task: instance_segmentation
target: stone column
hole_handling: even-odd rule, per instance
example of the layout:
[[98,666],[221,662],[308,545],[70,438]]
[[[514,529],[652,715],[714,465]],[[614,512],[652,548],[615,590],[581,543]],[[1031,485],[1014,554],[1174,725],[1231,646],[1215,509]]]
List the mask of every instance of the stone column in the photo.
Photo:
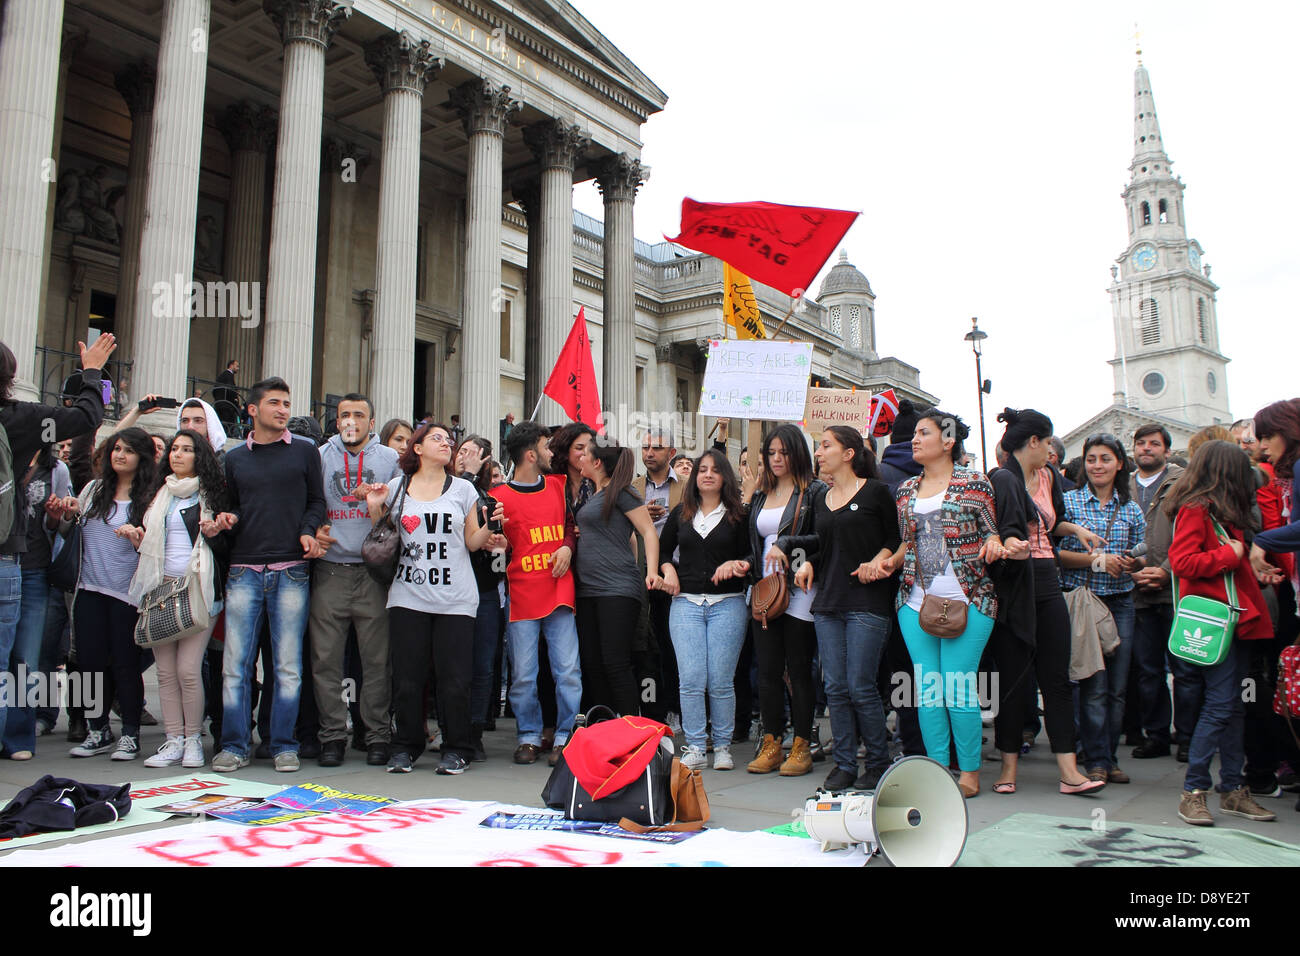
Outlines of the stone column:
[[260,377],[280,376],[288,382],[295,412],[310,415],[313,330],[325,52],[339,26],[351,14],[351,8],[331,0],[264,0],[263,7],[279,31],[284,49],[278,137],[273,192],[263,357]]
[[369,384],[364,377],[369,364],[370,341],[366,329],[370,323],[368,314],[359,317],[351,275],[353,262],[370,251],[359,244],[352,233],[363,177],[371,159],[370,150],[361,144],[332,135],[325,140],[322,182],[326,184],[328,223],[323,230],[327,245],[324,299],[318,310],[324,339],[330,346],[323,354],[319,370],[323,393],[369,392]]
[[523,208],[526,219],[527,247],[527,269],[525,281],[525,354],[524,413],[530,415],[537,402],[550,369],[542,369],[543,360],[540,345],[540,252],[540,186],[536,179],[512,185],[513,197]]
[[635,278],[633,206],[637,189],[645,180],[644,170],[639,160],[620,153],[602,163],[596,181],[603,196],[605,213],[603,243],[604,280],[603,385],[601,392],[603,409],[619,416],[619,421],[627,421],[636,404],[635,383]]
[[[188,283],[192,281],[210,12],[209,0],[168,0],[164,6],[150,138],[146,197],[134,305],[132,394],[184,395],[189,349],[189,310]],[[194,44],[196,29],[205,42]]]
[[[148,180],[149,144],[152,128],[156,75],[153,64],[142,62],[129,65],[114,75],[115,85],[127,105],[131,120],[131,134],[129,146],[117,300],[117,314],[128,319],[120,325],[118,358],[129,359],[133,351],[131,317],[136,315],[136,299],[140,262],[140,246],[145,220]],[[133,386],[130,393],[137,394]]]
[[8,0],[3,12],[3,33],[0,37],[0,175],[0,323],[0,339],[14,352],[18,368],[13,397],[31,401],[38,397],[34,359],[41,295],[42,261],[50,186],[56,175],[51,151],[62,38],[63,0]]
[[444,63],[430,52],[429,40],[416,40],[408,33],[384,36],[367,46],[365,56],[384,93],[384,119],[381,161],[380,196],[377,230],[376,295],[374,311],[372,394],[377,422],[393,417],[410,418],[413,413],[413,367],[418,240],[421,107],[424,89]]
[[462,322],[462,365],[460,415],[468,433],[492,437],[500,416],[500,316],[502,308],[501,277],[502,157],[504,131],[508,116],[522,107],[509,97],[509,86],[498,86],[485,79],[476,79],[451,90],[451,102],[461,116],[469,141],[466,212],[466,246]]
[[650,408],[646,410],[653,415],[673,412],[676,408],[677,384],[676,350],[672,343],[662,343],[655,346],[657,384],[656,395],[649,400]]
[[239,385],[246,387],[258,379],[262,363],[263,313],[262,280],[264,275],[263,234],[265,211],[267,153],[274,144],[278,124],[275,111],[250,101],[230,105],[217,124],[229,147],[231,176],[229,209],[225,233],[225,279],[241,284],[240,302],[255,303],[256,315],[246,319],[238,315],[221,318],[221,336],[216,360],[219,371],[233,358],[240,362]]
[[[575,161],[590,142],[576,125],[567,125],[557,119],[524,128],[524,138],[540,164],[540,241],[536,247],[540,310],[539,342],[533,347],[540,348],[540,381],[543,387],[554,366],[573,323],[572,296],[573,274],[572,258],[573,228],[572,186]],[[530,229],[529,255],[530,265],[534,257],[534,245]],[[554,414],[541,416],[543,421],[556,418]]]

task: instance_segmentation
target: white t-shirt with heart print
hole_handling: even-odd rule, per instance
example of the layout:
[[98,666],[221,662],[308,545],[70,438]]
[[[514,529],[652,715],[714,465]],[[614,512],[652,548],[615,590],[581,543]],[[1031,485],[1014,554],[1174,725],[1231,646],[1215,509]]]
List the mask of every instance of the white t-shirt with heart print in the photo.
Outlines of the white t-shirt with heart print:
[[[419,501],[407,494],[400,523],[399,563],[389,593],[387,608],[399,607],[432,614],[476,616],[480,601],[464,531],[467,517],[478,504],[478,496],[471,483],[457,476],[445,493],[433,502]],[[394,509],[402,482],[392,481],[387,502]]]

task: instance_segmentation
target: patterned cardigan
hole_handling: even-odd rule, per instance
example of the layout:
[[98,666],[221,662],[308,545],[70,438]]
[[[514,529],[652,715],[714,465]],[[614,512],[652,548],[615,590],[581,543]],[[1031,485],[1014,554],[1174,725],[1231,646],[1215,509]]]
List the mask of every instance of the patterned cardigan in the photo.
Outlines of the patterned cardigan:
[[[947,552],[960,585],[974,608],[989,618],[996,618],[995,588],[986,565],[979,557],[979,552],[987,537],[998,534],[992,485],[984,474],[961,466],[954,466],[952,478],[944,496],[941,519]],[[909,546],[902,570],[902,577],[896,600],[896,609],[900,609],[907,603],[916,580],[916,521],[913,508],[921,477],[912,477],[901,483],[896,495],[902,541]]]

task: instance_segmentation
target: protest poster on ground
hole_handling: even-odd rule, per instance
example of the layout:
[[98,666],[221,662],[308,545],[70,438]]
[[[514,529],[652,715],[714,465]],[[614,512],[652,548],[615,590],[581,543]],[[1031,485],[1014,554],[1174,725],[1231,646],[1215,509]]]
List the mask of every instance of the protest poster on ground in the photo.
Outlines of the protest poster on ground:
[[214,794],[204,794],[195,798],[150,808],[150,809],[171,815],[190,816],[200,816],[218,811],[231,811],[260,806],[266,803],[265,798],[260,796],[237,796]]
[[233,808],[207,811],[206,815],[217,820],[249,826],[274,826],[322,816],[322,812],[287,809],[264,800],[252,804]]
[[844,425],[863,433],[869,426],[873,398],[869,391],[831,388],[808,388],[803,427],[812,435],[818,435],[832,425]]
[[350,816],[365,816],[385,806],[397,803],[393,798],[348,792],[331,788],[322,784],[308,783],[285,789],[270,796],[266,802],[288,809],[328,813],[338,813]]
[[803,422],[812,360],[813,344],[805,342],[710,339],[698,413],[710,416],[768,421]]
[[561,814],[552,812],[514,813],[497,812],[489,815],[478,825],[488,828],[537,831],[554,831],[671,844],[680,843],[705,831],[670,831],[639,833],[624,829],[617,824],[594,821],[584,821],[568,819]]

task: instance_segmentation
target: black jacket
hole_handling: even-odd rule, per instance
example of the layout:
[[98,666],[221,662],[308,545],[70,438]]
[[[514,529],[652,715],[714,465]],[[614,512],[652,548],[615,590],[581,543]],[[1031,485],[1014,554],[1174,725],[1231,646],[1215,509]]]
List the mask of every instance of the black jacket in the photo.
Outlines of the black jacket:
[[[815,554],[820,544],[816,533],[815,514],[818,506],[828,490],[828,485],[815,478],[805,490],[801,504],[798,490],[792,493],[783,511],[778,528],[776,546],[790,558],[793,566],[794,551],[801,548],[805,555]],[[757,520],[766,500],[766,493],[760,490],[755,492],[748,505],[748,526],[751,550],[749,579],[753,584],[763,577],[764,539],[757,531]],[[800,508],[798,525],[793,527],[796,507]],[[793,571],[787,568],[787,577],[791,577]]]
[[[997,626],[1008,628],[1013,635],[1031,646],[1035,646],[1036,614],[1032,559],[1004,559],[989,567],[997,597]],[[994,469],[988,476],[993,488],[999,535],[1004,542],[1011,537],[1029,541],[1029,515],[1037,511],[1027,491],[1018,464],[1014,472],[1006,467]]]
[[129,813],[131,807],[130,784],[114,785],[91,784],[45,775],[34,784],[21,791],[0,813],[0,838],[20,837],[39,832],[68,831],[81,827],[114,822]]
[[[229,564],[230,536],[228,532],[222,532],[212,537],[205,539],[212,553],[215,573],[214,591],[216,600],[223,600],[225,579]],[[201,507],[196,503],[179,511],[188,532],[192,548],[198,538]]]

